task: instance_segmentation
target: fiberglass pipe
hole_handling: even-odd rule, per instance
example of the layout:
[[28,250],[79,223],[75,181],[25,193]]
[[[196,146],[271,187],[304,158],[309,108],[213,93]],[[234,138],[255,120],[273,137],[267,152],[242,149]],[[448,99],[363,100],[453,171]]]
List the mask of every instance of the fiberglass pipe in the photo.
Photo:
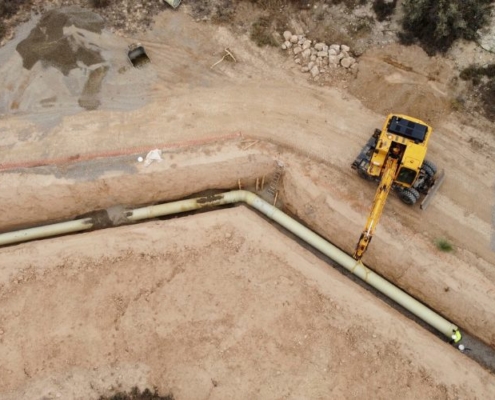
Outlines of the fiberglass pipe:
[[[136,221],[200,209],[206,207],[216,206],[240,202],[244,202],[256,209],[294,234],[388,297],[446,336],[450,339],[454,336],[460,339],[460,333],[457,326],[453,324],[363,265],[321,237],[273,206],[251,192],[239,190],[212,196],[183,200],[131,210],[125,212],[128,221]],[[23,242],[30,240],[86,230],[93,227],[93,222],[91,218],[72,221],[0,234],[0,245],[4,245]]]
[[129,212],[127,218],[133,221],[162,216],[199,209],[208,206],[215,206],[240,202],[244,202],[261,212],[271,219],[275,221],[294,234],[382,293],[446,336],[450,339],[458,332],[458,327],[445,319],[409,295],[339,249],[289,216],[252,193],[247,191],[239,190],[225,193],[214,196],[178,201],[170,203],[136,209]]
[[48,225],[11,232],[4,233],[0,234],[0,246],[28,241],[30,240],[56,236],[63,234],[72,233],[87,230],[93,227],[93,222],[91,218],[81,219]]

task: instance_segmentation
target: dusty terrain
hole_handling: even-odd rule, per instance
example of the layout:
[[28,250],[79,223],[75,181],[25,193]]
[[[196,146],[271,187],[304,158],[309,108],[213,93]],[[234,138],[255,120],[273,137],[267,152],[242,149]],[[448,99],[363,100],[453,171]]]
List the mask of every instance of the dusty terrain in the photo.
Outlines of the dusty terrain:
[[428,334],[332,269],[247,208],[236,208],[161,222],[151,222],[132,227],[114,228],[113,232],[100,231],[69,238],[22,245],[3,251],[2,262],[17,265],[19,273],[11,280],[6,269],[1,270],[2,334],[0,354],[1,392],[4,399],[35,398],[93,398],[99,393],[110,393],[113,388],[127,389],[131,383],[156,386],[164,393],[171,391],[177,399],[276,398],[362,398],[370,395],[385,398],[489,398],[495,389],[495,379],[472,361],[465,359],[453,348]]
[[[90,69],[75,70],[67,79],[49,67],[25,72],[15,46],[28,35],[35,23],[26,26],[1,51],[2,107],[0,153],[2,167],[0,201],[2,229],[67,218],[117,204],[138,204],[183,197],[207,189],[228,189],[272,173],[278,159],[285,164],[281,193],[286,209],[350,254],[362,228],[376,187],[359,179],[349,166],[361,147],[389,111],[409,113],[435,124],[428,157],[447,171],[447,180],[428,210],[411,209],[392,197],[364,262],[472,334],[495,348],[495,259],[492,243],[494,140],[491,124],[449,111],[449,84],[454,66],[442,59],[428,59],[419,47],[402,48],[394,44],[361,56],[358,77],[332,86],[313,85],[282,51],[257,48],[246,36],[235,35],[226,28],[199,23],[180,10],[159,14],[152,30],[139,36],[153,62],[148,68],[131,69],[122,53],[135,38],[120,38],[104,32],[99,45],[109,72],[98,93],[99,107],[88,112],[77,103]],[[1,366],[9,378],[1,383],[5,399],[62,393],[71,398],[94,396],[112,386],[155,385],[182,398],[285,397],[291,398],[364,397],[366,388],[376,397],[409,398],[489,398],[495,380],[474,363],[331,271],[303,250],[293,248],[285,237],[241,208],[234,211],[243,219],[242,229],[215,214],[99,232],[73,237],[3,249],[0,262],[3,314],[0,320],[5,364]],[[164,162],[145,168],[135,158],[156,147],[166,149]],[[228,228],[234,238],[246,237],[240,257],[225,243]],[[254,283],[288,275],[292,285],[280,283],[261,291],[246,276]],[[453,253],[441,253],[433,242],[445,237],[456,247]],[[238,63],[223,62],[210,69],[228,47],[235,53]],[[160,303],[151,295],[149,310],[143,312],[139,304],[150,291],[162,293]],[[176,268],[184,272],[168,292],[163,284]],[[348,386],[357,376],[376,385],[371,388]],[[258,223],[276,236],[260,243]],[[297,341],[312,332],[318,332],[303,351]],[[294,307],[290,316],[276,307],[286,301]],[[150,227],[172,224],[172,236]],[[218,350],[238,344],[228,358]],[[253,307],[251,320],[245,320],[249,307]],[[63,91],[57,98],[45,91]],[[185,242],[173,249],[181,234]],[[222,301],[216,305],[214,289]]]

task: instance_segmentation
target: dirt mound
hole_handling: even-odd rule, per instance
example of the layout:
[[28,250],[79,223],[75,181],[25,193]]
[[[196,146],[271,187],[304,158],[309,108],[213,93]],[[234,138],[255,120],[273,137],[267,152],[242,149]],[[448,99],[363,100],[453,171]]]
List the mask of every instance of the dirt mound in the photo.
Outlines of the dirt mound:
[[359,71],[356,79],[351,83],[350,88],[351,93],[361,100],[366,107],[382,114],[393,112],[408,114],[432,123],[450,112],[449,90],[448,86],[450,79],[455,75],[446,60],[436,57],[429,58],[423,50],[416,46],[404,47],[397,44],[393,44],[384,48],[369,51],[360,58]]

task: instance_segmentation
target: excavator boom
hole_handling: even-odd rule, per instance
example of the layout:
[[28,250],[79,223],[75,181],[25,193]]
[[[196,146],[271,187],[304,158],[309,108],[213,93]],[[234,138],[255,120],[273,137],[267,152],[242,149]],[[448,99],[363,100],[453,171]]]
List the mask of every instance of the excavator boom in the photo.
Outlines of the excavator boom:
[[387,199],[397,174],[399,163],[398,158],[388,157],[384,167],[380,182],[376,192],[371,211],[368,218],[364,229],[361,235],[354,254],[355,260],[360,260],[365,252],[370,242],[380,218]]

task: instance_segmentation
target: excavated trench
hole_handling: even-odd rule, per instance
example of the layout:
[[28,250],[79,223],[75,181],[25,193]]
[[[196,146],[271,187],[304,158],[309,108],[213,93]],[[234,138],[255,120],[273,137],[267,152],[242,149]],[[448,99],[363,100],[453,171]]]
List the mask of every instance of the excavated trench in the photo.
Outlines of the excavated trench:
[[[240,188],[252,191],[260,197],[281,209],[303,224],[307,225],[296,210],[285,203],[288,188],[283,185],[283,165],[268,154],[263,154],[256,151],[247,152],[234,144],[229,144],[222,151],[214,146],[210,149],[190,149],[184,152],[172,152],[165,154],[165,161],[146,167],[136,162],[137,154],[97,159],[63,165],[52,165],[26,169],[12,169],[4,172],[23,180],[22,189],[18,190],[16,202],[9,205],[11,212],[2,214],[0,218],[0,232],[4,232],[45,225],[50,223],[82,218],[92,218],[94,229],[109,228],[127,223],[122,217],[127,209],[177,200],[204,196],[213,200],[218,193]],[[309,250],[359,285],[367,289],[383,301],[420,325],[434,335],[443,338],[437,331],[391,300],[285,229],[270,221],[275,226],[302,246]],[[460,325],[463,332],[463,343],[467,348],[465,354],[490,371],[495,372],[495,351],[481,341],[465,332]],[[194,213],[212,211],[215,207],[206,207],[199,210],[161,218],[176,218]],[[204,157],[195,157],[199,152],[207,152],[209,160],[204,163]],[[5,208],[8,196],[0,197],[0,208]],[[234,207],[239,206],[230,204],[221,207]],[[258,213],[259,217],[267,219],[262,213]]]
[[256,179],[265,176],[266,182],[276,170],[276,163],[272,157],[255,152],[244,152],[234,143],[227,145],[221,152],[219,144],[183,151],[174,151],[164,152],[162,162],[156,162],[147,167],[142,163],[137,162],[138,155],[124,155],[112,157],[97,157],[86,161],[40,166],[33,168],[14,168],[2,171],[4,185],[18,186],[15,192],[7,191],[0,194],[0,209],[7,211],[0,215],[0,233],[32,226],[44,225],[51,222],[73,219],[78,216],[119,205],[124,207],[146,205],[179,199],[212,189],[225,190],[239,187],[239,178],[244,188],[254,188]]

